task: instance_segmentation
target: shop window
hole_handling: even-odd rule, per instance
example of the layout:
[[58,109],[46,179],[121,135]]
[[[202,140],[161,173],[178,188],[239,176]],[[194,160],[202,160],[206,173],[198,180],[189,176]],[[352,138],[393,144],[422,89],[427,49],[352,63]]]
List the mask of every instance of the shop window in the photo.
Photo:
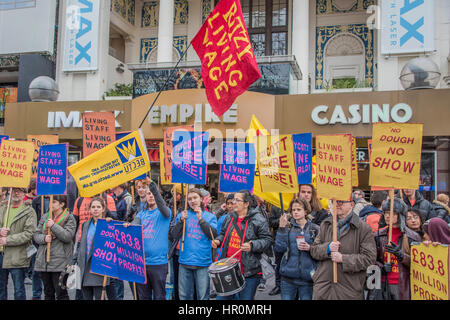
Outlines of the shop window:
[[35,7],[36,5],[36,0],[0,0],[0,10],[4,10],[17,9]]
[[[247,27],[254,51],[256,56],[270,56],[287,55],[288,31],[288,0],[241,0],[241,5],[244,18]],[[214,2],[217,6],[218,1]]]

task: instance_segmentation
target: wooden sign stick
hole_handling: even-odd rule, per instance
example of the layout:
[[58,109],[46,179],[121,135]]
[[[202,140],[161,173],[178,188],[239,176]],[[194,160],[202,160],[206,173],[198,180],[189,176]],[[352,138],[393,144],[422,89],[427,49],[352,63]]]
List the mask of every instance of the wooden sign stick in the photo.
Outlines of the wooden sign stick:
[[[390,208],[389,224],[388,243],[389,245],[392,240],[392,224],[394,208],[394,190],[393,188],[389,190]],[[392,262],[391,261],[391,255],[388,251],[387,262],[388,263]]]
[[[183,222],[183,229],[182,240],[182,244],[181,251],[184,251],[185,234],[186,226],[186,219],[184,219]],[[185,207],[184,209],[186,212],[187,208],[187,202],[188,188],[186,191],[185,202]],[[184,187],[182,183],[182,191]]]
[[134,186],[132,183],[131,188],[132,202],[133,206],[135,203],[135,193]]
[[174,201],[173,199],[174,209],[174,214],[172,215],[176,216],[177,214],[177,200],[176,198],[177,194],[176,190],[176,186],[174,184],[173,189],[173,197]]
[[[336,198],[334,198],[332,199],[333,205],[333,242],[337,242],[337,209]],[[337,262],[333,262],[333,282],[336,283],[338,282],[337,267]]]
[[138,300],[136,288],[136,284],[134,281],[133,286],[134,296],[134,300]]
[[[3,228],[6,228],[7,226],[8,221],[9,217],[9,213],[11,204],[12,192],[12,188],[10,188],[9,193],[8,201],[7,205],[7,209],[3,219]],[[3,252],[4,247],[2,246],[0,246],[0,252]]]
[[[50,195],[49,210],[49,214],[48,219],[53,219],[52,205],[53,199],[53,195]],[[47,243],[47,250],[46,261],[47,263],[50,262],[50,256],[51,242],[49,243]],[[49,227],[47,234],[51,236],[51,231]]]
[[101,300],[104,300],[105,296],[106,286],[107,280],[107,276],[104,276],[102,288]]

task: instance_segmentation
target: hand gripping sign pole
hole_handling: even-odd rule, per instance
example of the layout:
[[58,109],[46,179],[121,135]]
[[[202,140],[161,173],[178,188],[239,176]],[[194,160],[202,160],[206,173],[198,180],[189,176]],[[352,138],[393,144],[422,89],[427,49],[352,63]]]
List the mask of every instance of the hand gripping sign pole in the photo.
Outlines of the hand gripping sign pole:
[[[332,199],[333,207],[333,242],[337,242],[337,207],[336,198],[334,198]],[[337,262],[333,262],[333,282],[336,283],[338,282],[337,269]]]
[[[53,219],[52,202],[53,204],[53,195],[50,195],[49,210],[49,214],[48,219]],[[46,262],[48,263],[50,262],[50,258],[51,242],[48,242],[47,245],[47,249]],[[51,231],[49,227],[47,235],[51,236]]]
[[[390,244],[392,240],[392,223],[393,219],[394,203],[394,190],[392,187],[389,191],[390,207],[389,226],[388,240],[388,244]],[[391,255],[388,251],[387,262],[388,263],[392,262],[391,261]]]

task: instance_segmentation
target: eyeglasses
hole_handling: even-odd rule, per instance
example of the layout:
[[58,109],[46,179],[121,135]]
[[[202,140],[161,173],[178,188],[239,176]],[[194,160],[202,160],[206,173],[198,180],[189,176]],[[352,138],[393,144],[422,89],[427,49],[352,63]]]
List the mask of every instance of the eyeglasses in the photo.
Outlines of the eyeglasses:
[[233,202],[244,202],[244,200],[234,198],[232,201]]

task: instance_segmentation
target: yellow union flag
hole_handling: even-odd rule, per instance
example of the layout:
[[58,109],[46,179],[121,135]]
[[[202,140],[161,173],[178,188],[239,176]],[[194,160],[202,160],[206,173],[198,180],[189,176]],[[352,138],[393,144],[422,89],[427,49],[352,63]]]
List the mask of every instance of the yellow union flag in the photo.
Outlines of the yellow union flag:
[[292,135],[281,135],[277,136],[261,136],[257,137],[257,157],[262,191],[267,192],[298,193],[298,183],[294,158]]
[[352,134],[337,134],[335,135],[321,135],[316,137],[316,159],[317,163],[316,172],[317,189],[319,197],[346,201],[351,200],[352,188]]
[[441,245],[435,246],[431,245],[427,246],[422,244],[411,246],[410,279],[411,283],[411,300],[450,300],[449,289],[449,247]]
[[[258,162],[255,165],[255,176],[253,194],[258,197],[279,208],[281,208],[279,193],[275,192],[262,192],[260,179],[259,174]],[[256,144],[256,137],[263,135],[268,135],[268,132],[254,115],[252,115],[251,121],[246,141],[248,143],[252,143]],[[284,209],[287,210],[292,199],[293,199],[294,193],[283,193],[282,196]]]
[[150,171],[150,163],[144,137],[141,130],[137,130],[117,141],[95,152],[68,168],[74,178],[80,193],[80,197],[91,197],[100,193],[108,189],[133,179]]
[[370,163],[370,168],[369,185],[380,187],[387,187],[403,189],[418,189],[419,185],[423,124],[417,124],[379,123],[373,125],[371,158]]
[[3,140],[0,149],[0,186],[5,187],[27,188],[29,186],[30,182],[32,167],[34,148],[33,143],[21,141]]
[[164,156],[164,143],[162,142],[159,143],[159,147],[160,167],[160,184],[163,185],[168,185],[172,184],[171,181],[170,176],[167,178],[166,174]]

